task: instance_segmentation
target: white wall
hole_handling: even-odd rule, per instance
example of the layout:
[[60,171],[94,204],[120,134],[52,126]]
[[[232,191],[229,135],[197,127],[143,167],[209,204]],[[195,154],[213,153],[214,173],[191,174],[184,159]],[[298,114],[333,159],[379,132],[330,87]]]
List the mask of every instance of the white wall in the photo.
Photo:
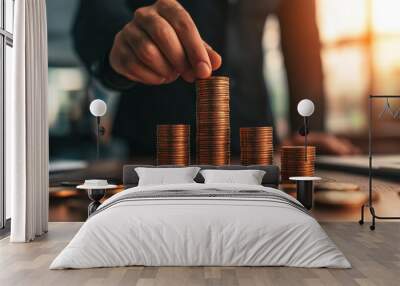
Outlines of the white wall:
[[[6,64],[5,83],[5,87],[6,109],[7,107],[7,99],[11,94],[11,90],[12,84],[11,85],[12,64],[13,60],[12,53],[12,48],[8,46],[6,46]],[[6,210],[5,212],[6,214],[6,219],[9,219],[11,216],[11,195],[10,190],[9,188],[5,188],[5,192],[6,202],[5,206]],[[7,121],[6,124],[5,128],[7,128]]]

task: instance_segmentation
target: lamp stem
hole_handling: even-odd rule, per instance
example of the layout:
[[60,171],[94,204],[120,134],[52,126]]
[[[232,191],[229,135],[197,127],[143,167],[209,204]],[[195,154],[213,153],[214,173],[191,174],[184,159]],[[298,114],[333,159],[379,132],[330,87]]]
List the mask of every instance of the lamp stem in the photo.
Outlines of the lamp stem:
[[305,152],[305,156],[304,161],[307,161],[307,142],[308,126],[307,128],[308,122],[306,115],[304,118],[304,127],[305,137],[304,144]]
[[96,117],[97,125],[97,150],[96,155],[97,161],[99,161],[100,153],[100,117]]

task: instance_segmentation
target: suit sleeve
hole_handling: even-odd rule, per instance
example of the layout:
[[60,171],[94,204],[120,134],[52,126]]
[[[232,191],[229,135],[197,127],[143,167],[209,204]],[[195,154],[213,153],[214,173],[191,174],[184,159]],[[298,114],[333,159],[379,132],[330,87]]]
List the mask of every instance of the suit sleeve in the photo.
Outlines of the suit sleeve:
[[290,113],[289,111],[291,129],[294,130],[298,128],[301,123],[300,117],[297,114],[297,104],[301,99],[308,98],[314,101],[316,108],[315,112],[311,121],[311,127],[316,130],[323,130],[324,126],[324,102],[323,79],[320,39],[316,21],[316,6],[314,0],[283,0],[279,8],[278,13],[281,31],[281,44],[285,62],[290,96]]
[[135,5],[128,5],[126,0],[81,0],[77,13],[72,33],[76,52],[89,72],[101,81],[106,87],[118,90],[124,90],[132,88],[135,83],[130,81],[117,73],[110,67],[108,60],[108,54],[112,47],[115,35],[131,20]]

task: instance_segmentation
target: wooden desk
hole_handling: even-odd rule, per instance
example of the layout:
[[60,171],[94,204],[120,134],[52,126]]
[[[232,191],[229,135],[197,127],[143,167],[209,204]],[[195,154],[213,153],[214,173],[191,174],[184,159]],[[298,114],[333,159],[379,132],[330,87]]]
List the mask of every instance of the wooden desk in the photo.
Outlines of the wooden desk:
[[[378,200],[374,203],[375,211],[382,216],[400,216],[400,183],[378,178],[374,178],[373,183],[373,189],[378,195]],[[319,207],[317,206],[312,212],[314,216],[320,221],[352,221],[357,222],[360,218],[360,208],[333,208]],[[349,174],[350,173],[317,170],[317,175],[325,179],[337,181],[354,183],[360,186],[360,187],[363,192],[368,192],[368,176]],[[370,221],[370,215],[369,210],[366,209],[366,221]]]
[[[63,175],[58,175],[56,180],[51,181],[50,196],[50,200],[49,221],[85,221],[87,216],[87,207],[90,202],[85,193],[76,191],[73,187],[68,187],[56,186],[58,181],[67,180],[79,180],[81,181],[95,177],[98,178],[103,176],[108,179],[113,179],[115,183],[121,182],[122,170],[123,162],[105,162],[97,164],[93,167],[83,172],[74,172]],[[397,182],[392,182],[382,179],[374,179],[374,188],[379,195],[379,200],[374,203],[375,209],[378,214],[384,216],[396,216],[400,215],[400,184]],[[312,212],[313,216],[320,221],[352,221],[357,222],[360,218],[360,208],[334,208],[316,205]],[[348,174],[350,173],[327,171],[317,170],[317,176],[330,180],[341,182],[349,182],[358,184],[363,192],[368,192],[368,180],[367,176]],[[366,221],[370,220],[370,214],[366,210]],[[114,194],[111,191],[107,196]],[[152,163],[142,160],[141,163],[145,162]],[[122,187],[115,192],[122,190]],[[132,164],[138,162],[128,162]]]

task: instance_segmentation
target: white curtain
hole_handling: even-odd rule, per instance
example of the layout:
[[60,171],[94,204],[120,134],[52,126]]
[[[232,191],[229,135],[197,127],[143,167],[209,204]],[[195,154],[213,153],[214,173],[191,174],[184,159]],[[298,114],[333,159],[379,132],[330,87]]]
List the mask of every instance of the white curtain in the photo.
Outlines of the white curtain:
[[10,242],[26,242],[30,241],[46,232],[48,228],[48,137],[47,114],[47,76],[48,72],[47,39],[47,25],[45,0],[15,0],[14,47],[13,94],[6,101],[6,187],[11,189],[11,233]]

